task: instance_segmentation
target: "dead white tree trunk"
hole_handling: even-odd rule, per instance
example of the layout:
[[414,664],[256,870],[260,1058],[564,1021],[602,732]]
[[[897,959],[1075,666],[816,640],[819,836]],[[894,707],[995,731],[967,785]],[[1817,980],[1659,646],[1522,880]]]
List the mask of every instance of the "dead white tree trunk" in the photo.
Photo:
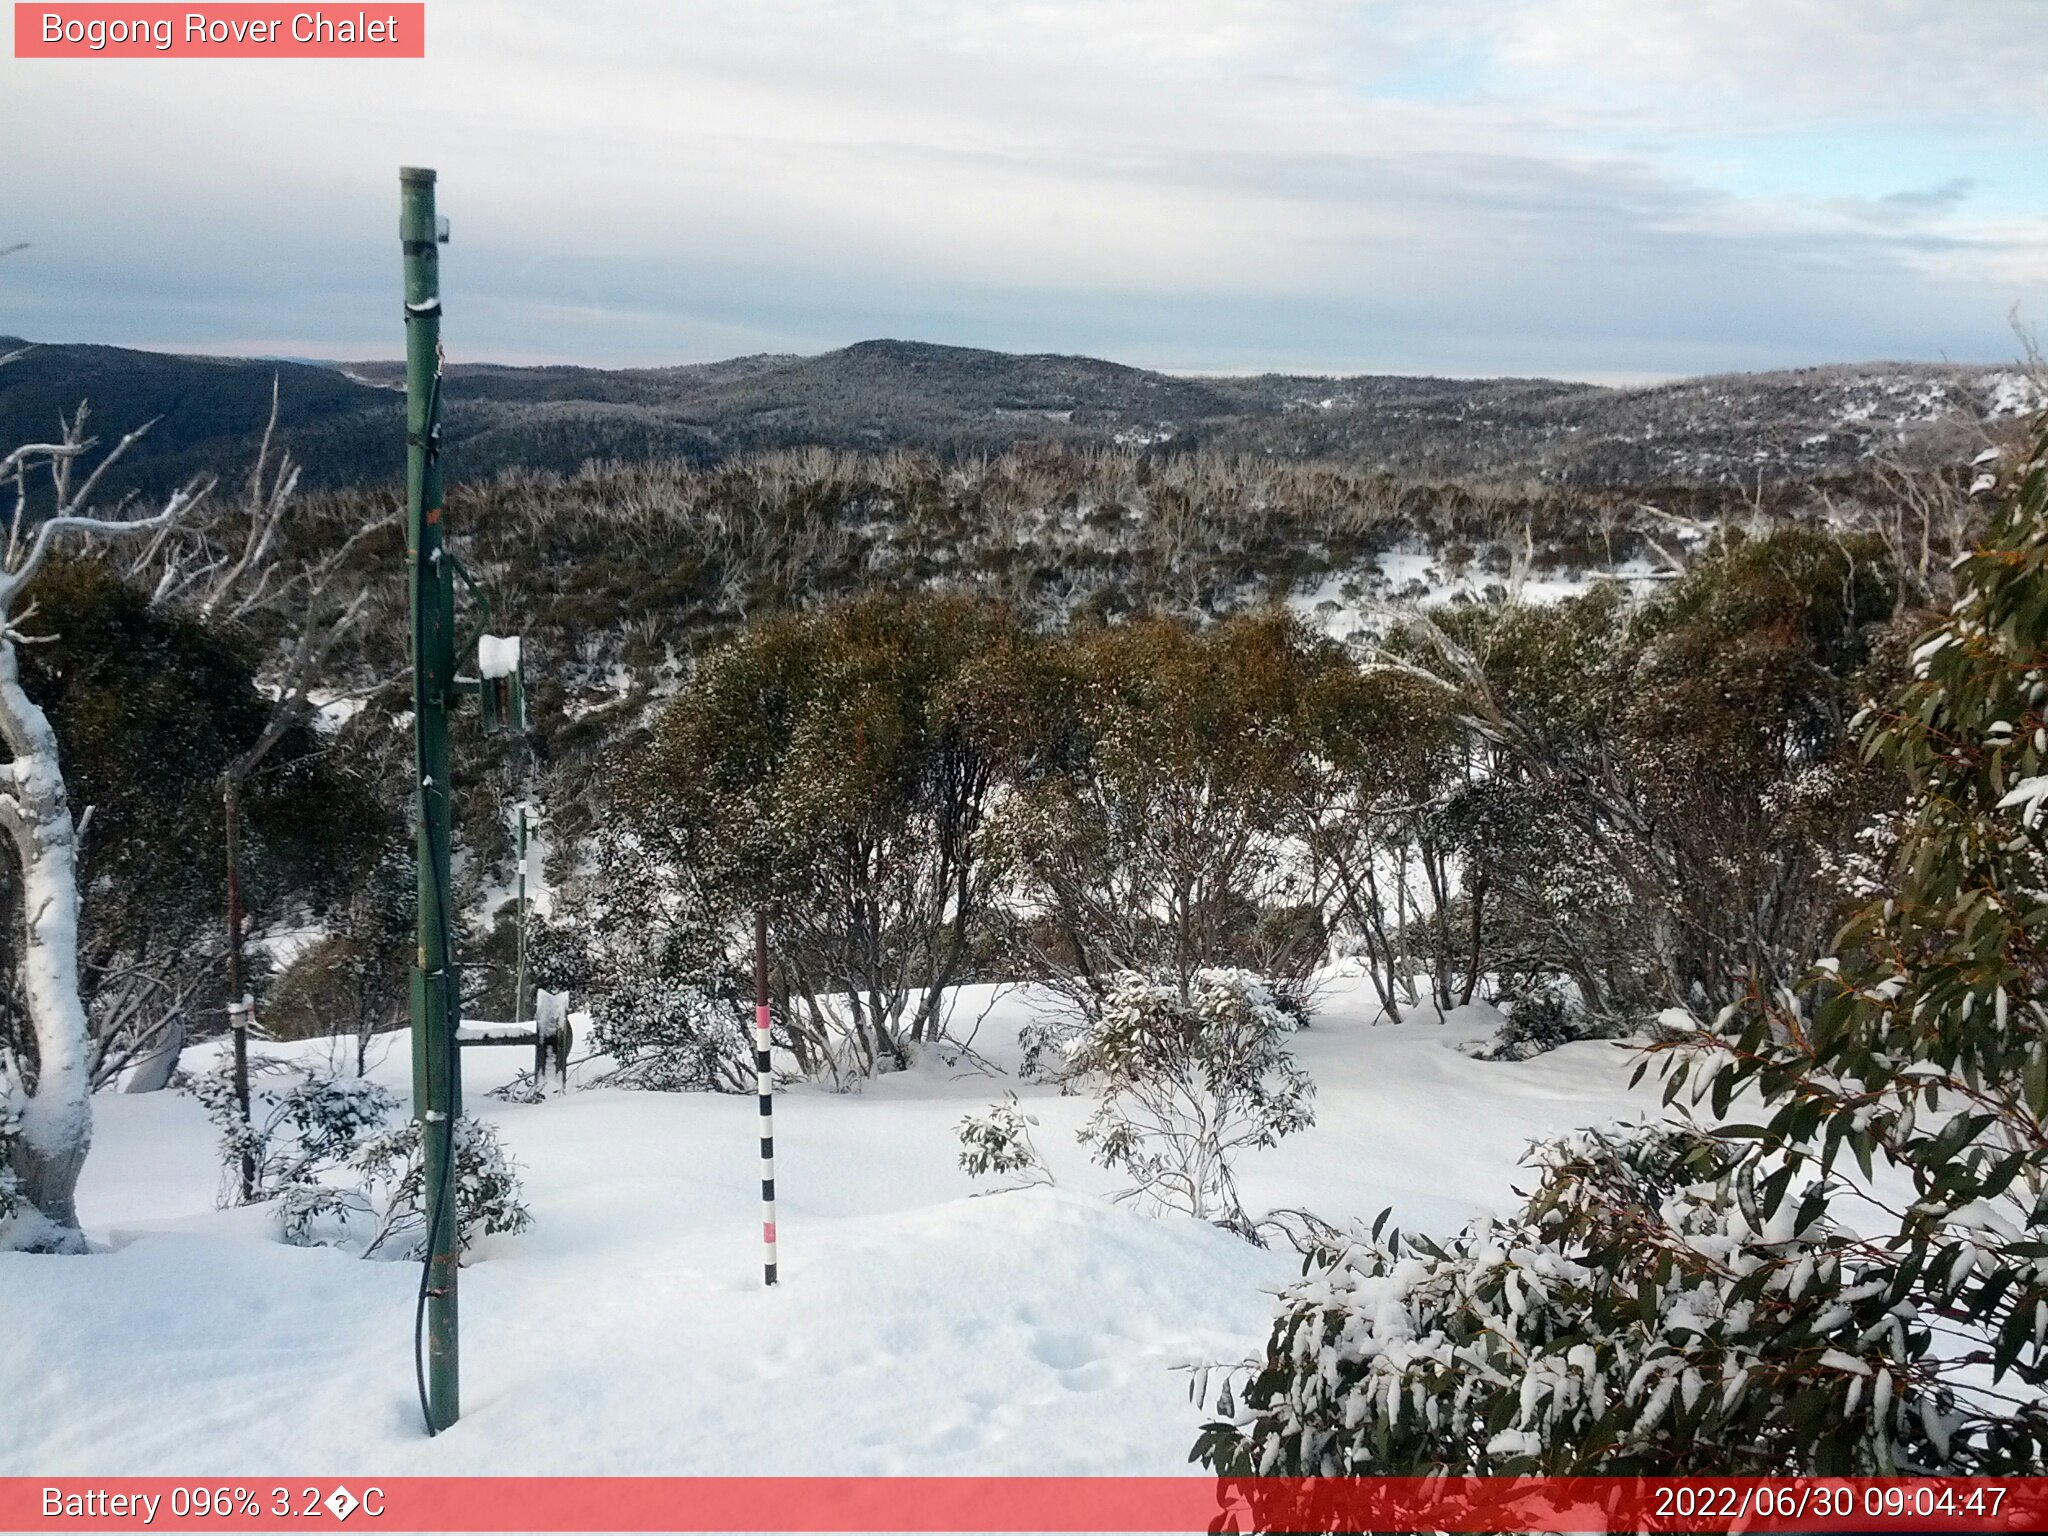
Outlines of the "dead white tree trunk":
[[28,445],[0,459],[0,484],[12,477],[20,490],[31,462],[48,462],[56,492],[56,512],[30,529],[24,526],[25,496],[19,494],[0,576],[0,736],[12,757],[0,770],[0,818],[20,864],[23,899],[21,978],[36,1053],[33,1065],[0,1058],[0,1070],[21,1098],[20,1128],[8,1148],[8,1160],[19,1184],[22,1208],[0,1231],[0,1248],[72,1253],[86,1250],[75,1204],[76,1184],[90,1145],[93,1040],[80,989],[78,959],[78,828],[71,814],[55,731],[44,711],[29,697],[19,681],[18,647],[25,639],[16,626],[28,616],[22,597],[58,539],[130,534],[164,526],[205,492],[191,488],[175,493],[153,517],[111,522],[89,515],[90,501],[103,475],[140,433],[130,433],[73,492],[70,470],[93,443],[84,436],[81,409],[58,444]]

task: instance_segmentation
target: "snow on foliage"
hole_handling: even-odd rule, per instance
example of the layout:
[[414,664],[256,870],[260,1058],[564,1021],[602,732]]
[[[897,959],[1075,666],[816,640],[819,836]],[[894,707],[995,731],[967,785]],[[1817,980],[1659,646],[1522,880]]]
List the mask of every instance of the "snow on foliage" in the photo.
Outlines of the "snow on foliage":
[[1796,990],[1725,1008],[1713,1027],[1656,1048],[1673,1122],[1538,1144],[1542,1183],[1513,1218],[1476,1222],[1447,1245],[1375,1230],[1316,1258],[1284,1299],[1262,1368],[1197,1443],[1198,1458],[1228,1473],[2032,1473],[2048,1458],[2048,954],[2041,935],[2048,843],[2033,785],[2048,777],[2048,441],[1982,547],[1958,563],[1958,600],[1943,627],[1914,651],[1910,681],[1868,717],[1867,754],[1903,776],[1908,802],[1875,899]]
[[1376,1228],[1310,1261],[1303,1279],[1287,1290],[1264,1366],[1245,1387],[1235,1416],[1206,1426],[1197,1453],[1226,1473],[1297,1475],[1564,1472],[1722,1473],[1794,1470],[1876,1474],[1946,1465],[1959,1415],[1952,1396],[1923,1393],[1914,1360],[1930,1346],[1930,1321],[1898,1293],[1891,1276],[1835,1218],[1821,1180],[1766,1176],[1738,1150],[1684,1126],[1669,1125],[1618,1133],[1587,1132],[1536,1144],[1527,1160],[1543,1177],[1524,1210],[1509,1220],[1480,1219],[1446,1243]]
[[1031,1138],[1031,1128],[1038,1124],[1037,1118],[1024,1111],[1013,1091],[1002,1102],[963,1117],[956,1128],[961,1147],[959,1165],[969,1176],[1020,1175],[1014,1189],[1053,1182]]
[[[339,1190],[340,1199],[302,1212],[287,1210],[287,1237],[296,1243],[317,1241],[315,1218],[337,1211],[371,1220],[371,1229],[360,1250],[365,1258],[390,1251],[414,1260],[424,1255],[428,1206],[419,1122],[409,1119],[363,1144],[350,1160],[350,1168],[364,1180],[358,1188]],[[466,1252],[480,1234],[516,1234],[531,1226],[531,1214],[524,1203],[516,1166],[507,1156],[491,1123],[464,1115],[456,1121],[454,1141],[454,1183],[460,1247]]]
[[644,972],[617,975],[609,988],[594,998],[591,1011],[593,1048],[618,1064],[598,1080],[611,1084],[656,1091],[737,1091],[743,1086],[738,1077],[739,1032],[731,1002],[712,996],[703,988],[669,975]]
[[245,1116],[237,1099],[231,1061],[224,1060],[218,1067],[191,1080],[191,1090],[221,1133],[220,1148],[224,1168],[219,1202],[224,1207],[239,1201],[243,1160],[253,1169],[252,1188],[257,1201],[278,1198],[319,1181],[346,1160],[398,1110],[398,1101],[387,1089],[365,1079],[317,1070],[291,1074],[284,1086],[251,1085],[249,1113]]
[[750,1091],[754,1085],[750,1036],[752,993],[734,945],[732,914],[705,907],[692,872],[658,856],[639,836],[621,832],[598,842],[595,868],[565,892],[556,914],[533,927],[532,966],[538,985],[575,995],[590,1014],[592,1048],[612,1064],[585,1081],[599,1083],[657,1091]]
[[21,1129],[21,1097],[13,1076],[4,1062],[0,1062],[0,1229],[4,1229],[17,1215],[21,1202],[21,1183],[12,1165],[11,1148]]
[[[250,1115],[242,1116],[229,1066],[224,1065],[192,1081],[192,1090],[220,1130],[224,1168],[220,1204],[238,1199],[242,1159],[251,1160],[257,1201],[273,1201],[284,1240],[298,1246],[345,1246],[367,1257],[389,1249],[395,1238],[414,1257],[426,1230],[418,1122],[387,1123],[400,1106],[392,1092],[369,1080],[315,1069],[294,1073],[283,1087],[252,1087]],[[456,1123],[456,1184],[461,1241],[465,1249],[478,1233],[521,1232],[529,1223],[516,1172],[488,1123],[465,1116]]]
[[1128,975],[1112,985],[1098,1014],[1084,1023],[1066,1049],[1071,1071],[1093,1079],[1100,1102],[1079,1133],[1099,1164],[1128,1173],[1139,1193],[1158,1205],[1247,1232],[1252,1229],[1240,1203],[1229,1160],[1240,1149],[1266,1147],[1313,1122],[1313,1085],[1295,1065],[1283,1042],[1300,1024],[1258,977],[1241,970],[1210,969],[1196,972],[1185,996],[1174,986]]

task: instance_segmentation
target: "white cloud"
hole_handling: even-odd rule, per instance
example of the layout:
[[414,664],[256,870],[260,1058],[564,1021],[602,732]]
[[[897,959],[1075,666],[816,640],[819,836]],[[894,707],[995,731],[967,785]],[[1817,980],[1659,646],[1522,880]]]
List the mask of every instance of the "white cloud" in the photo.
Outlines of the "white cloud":
[[[1049,345],[1201,367],[1261,356],[1351,366],[1448,366],[1643,372],[1993,345],[2008,307],[2048,296],[2048,222],[1972,158],[2030,144],[2044,107],[2012,62],[2026,2],[1500,0],[1482,7],[1299,0],[642,0],[431,0],[424,64],[0,61],[0,123],[15,174],[0,198],[0,239],[32,238],[38,251],[0,271],[0,328],[101,339],[302,337],[289,351],[355,348],[387,319],[394,167],[437,164],[458,236],[448,269],[478,328],[450,341],[490,355],[646,362],[843,342],[887,330],[990,345]],[[1821,130],[1912,137],[1919,162],[1895,184],[1814,146]]]

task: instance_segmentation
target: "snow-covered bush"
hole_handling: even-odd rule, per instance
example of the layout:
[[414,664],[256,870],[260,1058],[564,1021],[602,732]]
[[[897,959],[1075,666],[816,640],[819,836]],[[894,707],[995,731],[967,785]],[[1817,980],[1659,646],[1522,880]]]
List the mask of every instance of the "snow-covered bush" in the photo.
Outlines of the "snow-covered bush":
[[1506,1017],[1491,1039],[1473,1053],[1481,1060],[1522,1061],[1577,1040],[1601,1033],[1599,1026],[1583,1017],[1560,987],[1538,983],[1501,998]]
[[[2040,923],[2048,857],[2048,442],[1983,547],[1958,565],[1955,611],[1914,653],[1912,679],[1869,717],[1868,754],[1903,777],[1907,809],[1873,903],[1848,926],[1805,988],[1726,1008],[1712,1026],[1660,1046],[1672,1124],[1539,1146],[1542,1184],[1514,1218],[1477,1223],[1447,1245],[1375,1232],[1320,1258],[1287,1294],[1265,1360],[1232,1414],[1205,1427],[1196,1454],[1221,1471],[1289,1474],[1465,1472],[2025,1475],[2048,1463],[2048,950]],[[1686,1093],[1712,1117],[1692,1124]]]
[[1241,1149],[1266,1146],[1311,1123],[1313,1086],[1285,1050],[1285,1038],[1301,1023],[1256,976],[1239,970],[1204,970],[1193,974],[1186,996],[1173,984],[1128,975],[1111,985],[1098,1016],[1087,1022],[1067,1048],[1071,1070],[1094,1079],[1100,1103],[1079,1134],[1099,1164],[1126,1172],[1137,1182],[1134,1190],[1160,1205],[1248,1232],[1251,1226],[1241,1207],[1229,1161]]
[[751,1076],[742,1076],[743,1063],[749,1065],[751,1045],[733,1005],[677,977],[646,973],[615,978],[613,985],[591,999],[591,1042],[595,1051],[617,1063],[601,1080],[609,1084],[655,1091],[736,1091],[753,1085]]
[[672,862],[631,832],[614,831],[595,842],[593,870],[570,883],[549,920],[533,928],[530,959],[536,986],[570,994],[591,1014],[590,1045],[612,1068],[585,1081],[661,1091],[751,1092],[754,1084],[751,1036],[752,990],[734,934],[741,915],[708,900],[694,872]]
[[1536,1145],[1529,1156],[1542,1182],[1515,1218],[1477,1221],[1446,1243],[1376,1228],[1310,1261],[1303,1280],[1288,1289],[1264,1365],[1244,1389],[1234,1419],[1206,1426],[1197,1453],[1218,1471],[1281,1475],[1574,1473],[1887,1473],[1926,1468],[1979,1469],[1960,1444],[1954,1395],[1929,1388],[1918,1363],[1930,1346],[1934,1320],[1902,1304],[1897,1274],[1841,1224],[1819,1173],[1768,1175],[1739,1148],[1677,1124],[1612,1134],[1591,1132]]
[[[427,1236],[428,1202],[419,1122],[408,1120],[363,1144],[350,1160],[350,1168],[362,1181],[358,1188],[336,1191],[342,1199],[309,1206],[294,1229],[288,1212],[287,1237],[296,1242],[313,1242],[318,1218],[340,1211],[369,1217],[371,1225],[360,1252],[367,1257],[395,1249],[402,1257],[419,1258]],[[531,1226],[531,1215],[524,1203],[516,1165],[508,1158],[491,1123],[464,1115],[456,1121],[454,1140],[454,1185],[460,1250],[466,1251],[478,1235],[519,1233]]]
[[[288,1079],[275,1087],[258,1078],[251,1092],[251,1116],[243,1118],[227,1065],[192,1079],[190,1088],[221,1132],[223,1206],[239,1200],[241,1161],[246,1152],[255,1170],[254,1187],[258,1201],[274,1201],[282,1235],[292,1244],[347,1247],[367,1257],[404,1238],[416,1249],[426,1223],[418,1122],[408,1119],[392,1125],[400,1101],[386,1089],[365,1079],[325,1071],[284,1069]],[[462,1116],[454,1140],[461,1243],[466,1248],[478,1233],[521,1232],[529,1223],[514,1165],[506,1158],[491,1124]]]
[[191,1080],[191,1090],[219,1130],[224,1171],[219,1199],[223,1206],[240,1203],[241,1169],[245,1157],[253,1170],[252,1190],[259,1201],[319,1188],[326,1177],[345,1165],[367,1138],[381,1129],[400,1105],[391,1092],[361,1077],[340,1075],[318,1068],[301,1073],[286,1069],[288,1081],[281,1086],[266,1085],[258,1076],[251,1086],[249,1115],[244,1116],[235,1092],[231,1063],[224,1060],[220,1066]]
[[1025,1112],[1013,1092],[1008,1094],[1002,1102],[963,1117],[956,1128],[961,1147],[959,1165],[972,1177],[1019,1175],[1017,1188],[1053,1182],[1033,1142],[1030,1129],[1038,1124],[1036,1117]]

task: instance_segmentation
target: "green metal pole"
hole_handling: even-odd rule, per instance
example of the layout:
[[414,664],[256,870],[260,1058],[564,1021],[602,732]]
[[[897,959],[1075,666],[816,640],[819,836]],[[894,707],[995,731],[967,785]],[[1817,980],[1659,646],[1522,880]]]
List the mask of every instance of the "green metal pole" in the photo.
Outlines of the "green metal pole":
[[431,1432],[446,1429],[459,1417],[458,1284],[459,1221],[452,1168],[453,1130],[462,1105],[456,1032],[460,999],[451,940],[456,920],[449,903],[451,804],[448,716],[455,697],[453,561],[444,557],[444,498],[439,461],[440,317],[435,171],[408,167],[400,172],[406,327],[408,549],[417,781],[418,945],[412,988],[412,1029],[415,1114],[422,1132],[429,1255],[424,1282],[426,1365],[423,1403]]

